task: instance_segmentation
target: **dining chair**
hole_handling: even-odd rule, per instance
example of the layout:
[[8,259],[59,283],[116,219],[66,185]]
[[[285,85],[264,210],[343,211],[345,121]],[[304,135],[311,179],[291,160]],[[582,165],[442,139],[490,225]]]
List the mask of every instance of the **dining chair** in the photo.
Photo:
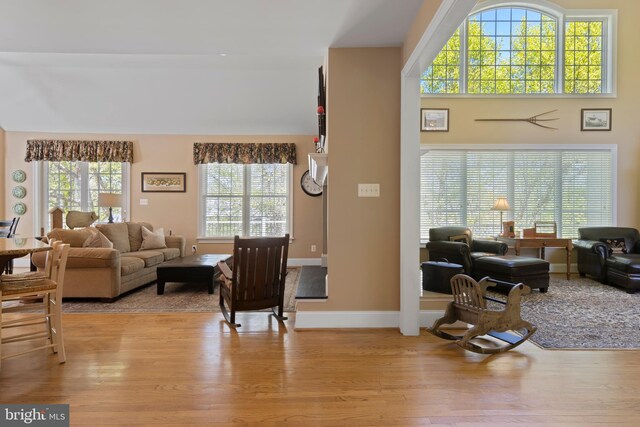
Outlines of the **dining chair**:
[[[224,317],[230,326],[237,327],[242,326],[235,322],[236,311],[256,310],[271,308],[274,315],[279,321],[288,319],[284,315],[284,295],[288,253],[289,235],[282,237],[241,238],[235,235],[231,269],[225,261],[217,263],[221,273],[220,280],[220,295],[219,304]],[[225,306],[225,301],[229,308],[229,312]]]
[[[51,348],[53,352],[58,354],[59,363],[64,363],[66,359],[63,337],[62,320],[62,297],[65,271],[70,245],[57,241],[51,243],[53,249],[48,253],[44,273],[29,273],[0,276],[0,362],[5,359],[44,349]],[[27,349],[19,349],[12,353],[7,354],[6,349],[9,344],[39,339],[46,339],[45,345]],[[19,302],[24,299],[41,299],[41,301],[24,305]],[[44,330],[35,330],[34,326],[44,324]],[[11,313],[23,313],[18,316],[5,316]],[[7,334],[9,330],[18,332],[14,334]]]
[[[10,220],[0,220],[0,238],[10,238],[14,237],[16,232],[18,223],[19,223],[20,217],[15,217]],[[5,269],[5,273],[10,275],[13,271],[13,259],[7,263]]]

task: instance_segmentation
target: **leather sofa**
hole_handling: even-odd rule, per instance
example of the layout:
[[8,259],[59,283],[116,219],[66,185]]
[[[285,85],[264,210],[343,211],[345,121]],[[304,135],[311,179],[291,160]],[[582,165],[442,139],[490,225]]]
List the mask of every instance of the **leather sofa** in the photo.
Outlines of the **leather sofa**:
[[[114,247],[86,247],[87,238],[94,232],[91,227],[71,230],[55,229],[48,233],[47,239],[55,238],[72,245],[68,256],[63,293],[63,298],[98,298],[110,302],[126,292],[157,280],[156,270],[158,266],[165,262],[185,255],[185,238],[181,236],[164,236],[166,248],[141,249],[143,242],[142,226],[153,232],[152,224],[141,222],[127,222],[125,223],[97,224],[96,228],[112,243]],[[39,269],[44,267],[47,252],[38,252],[33,255],[32,262]]]
[[624,287],[628,293],[634,293],[636,289],[640,288],[640,234],[637,229],[626,227],[587,227],[578,229],[579,238],[572,242],[577,254],[578,271],[581,277],[592,276],[601,282]]
[[[572,242],[577,255],[578,271],[581,277],[592,276],[603,283],[606,283],[606,273],[607,267],[606,260],[613,255],[614,248],[610,247],[612,242],[624,240],[624,252],[632,254],[635,253],[640,253],[640,233],[635,228],[621,227],[586,227],[578,229],[578,238]],[[620,254],[623,254],[621,247],[620,249]]]
[[467,227],[448,226],[444,227],[431,228],[429,231],[429,241],[426,246],[429,253],[429,260],[434,261],[445,259],[452,263],[458,264],[462,265],[466,274],[474,277],[473,261],[481,257],[486,256],[505,255],[508,250],[507,243],[489,240],[474,239],[471,229]]

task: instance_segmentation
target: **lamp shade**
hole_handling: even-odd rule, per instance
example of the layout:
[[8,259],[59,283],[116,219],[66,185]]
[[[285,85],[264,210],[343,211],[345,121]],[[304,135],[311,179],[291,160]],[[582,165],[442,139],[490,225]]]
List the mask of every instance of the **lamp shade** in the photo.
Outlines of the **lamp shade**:
[[115,193],[98,193],[98,206],[103,207],[118,207],[122,206],[122,198],[121,194]]
[[506,197],[498,197],[495,202],[493,208],[492,206],[491,210],[500,211],[505,211],[510,210],[510,206],[509,205]]

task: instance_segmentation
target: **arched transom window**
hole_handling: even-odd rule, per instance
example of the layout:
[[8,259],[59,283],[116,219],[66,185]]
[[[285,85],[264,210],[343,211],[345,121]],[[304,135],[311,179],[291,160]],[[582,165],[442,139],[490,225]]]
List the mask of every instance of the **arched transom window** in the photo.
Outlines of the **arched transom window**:
[[456,31],[421,77],[421,94],[486,94],[498,95],[519,94],[599,94],[612,92],[612,42],[611,38],[614,14],[610,11],[564,11],[519,4],[515,5],[498,5],[473,12]]

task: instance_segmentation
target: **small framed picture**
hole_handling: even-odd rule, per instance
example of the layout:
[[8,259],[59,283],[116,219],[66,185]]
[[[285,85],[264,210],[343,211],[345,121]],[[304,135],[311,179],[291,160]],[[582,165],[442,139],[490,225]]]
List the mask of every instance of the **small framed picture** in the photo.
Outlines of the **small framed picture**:
[[186,192],[186,173],[170,173],[148,172],[142,172],[141,175],[142,189],[141,187],[142,192]]
[[581,131],[611,131],[612,112],[612,108],[606,109],[581,109]]
[[421,131],[426,132],[437,132],[435,131],[445,132],[449,131],[449,109],[441,109],[421,108]]

